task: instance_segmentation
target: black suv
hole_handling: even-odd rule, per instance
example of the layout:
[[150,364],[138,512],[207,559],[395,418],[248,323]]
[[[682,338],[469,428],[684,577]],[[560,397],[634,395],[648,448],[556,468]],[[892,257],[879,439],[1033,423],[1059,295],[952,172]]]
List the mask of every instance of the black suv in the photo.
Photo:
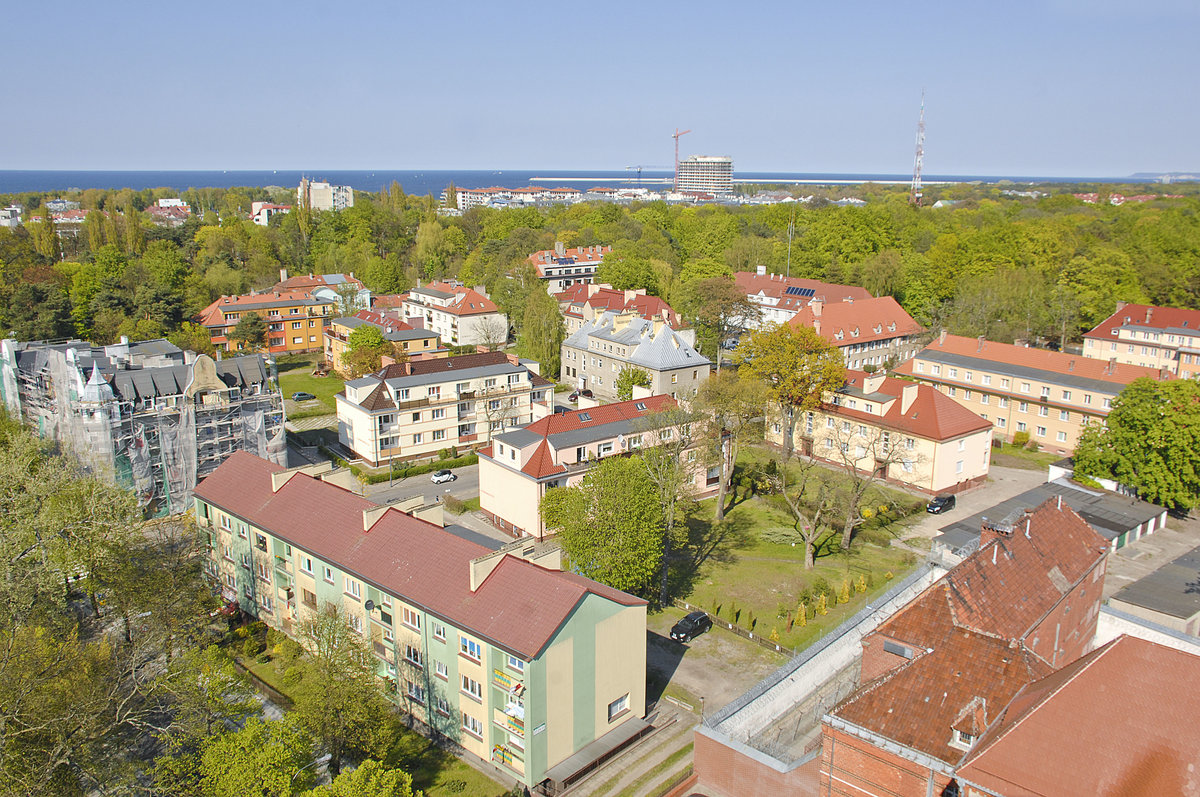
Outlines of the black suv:
[[696,611],[687,615],[673,626],[670,631],[670,637],[674,640],[685,643],[711,628],[713,623],[706,613],[702,611]]
[[939,514],[954,509],[956,505],[956,499],[954,495],[939,495],[928,502],[926,510],[928,513]]

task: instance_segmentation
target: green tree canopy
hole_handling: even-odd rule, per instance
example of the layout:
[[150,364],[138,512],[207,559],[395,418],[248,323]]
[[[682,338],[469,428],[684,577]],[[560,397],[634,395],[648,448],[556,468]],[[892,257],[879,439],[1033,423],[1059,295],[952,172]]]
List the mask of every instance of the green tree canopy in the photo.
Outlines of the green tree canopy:
[[651,383],[648,373],[643,369],[633,366],[626,366],[619,372],[616,383],[617,400],[624,401],[631,399],[633,387],[638,386],[648,388]]
[[400,769],[386,769],[383,764],[375,760],[365,760],[356,770],[343,772],[328,785],[319,787],[307,793],[303,797],[413,797],[412,777]]
[[525,312],[520,335],[520,349],[523,355],[539,362],[541,366],[541,373],[551,379],[557,378],[560,372],[561,347],[565,334],[563,319],[556,300],[545,291],[534,289],[530,294],[525,304]]
[[646,477],[646,471],[640,457],[613,457],[604,459],[590,471],[578,487],[565,487],[549,490],[541,501],[540,512],[547,526],[558,530],[558,539],[572,567],[582,574],[617,589],[636,594],[649,594],[662,556],[663,517],[656,490]]
[[228,334],[228,339],[233,342],[242,342],[249,351],[258,351],[265,347],[267,334],[267,325],[260,315],[254,312],[248,312],[240,318],[232,331]]
[[1082,475],[1112,479],[1136,489],[1143,500],[1180,510],[1189,510],[1200,504],[1200,384],[1191,380],[1156,381],[1141,377],[1131,383],[1118,395],[1104,424],[1093,424],[1086,427],[1074,455],[1076,472]]

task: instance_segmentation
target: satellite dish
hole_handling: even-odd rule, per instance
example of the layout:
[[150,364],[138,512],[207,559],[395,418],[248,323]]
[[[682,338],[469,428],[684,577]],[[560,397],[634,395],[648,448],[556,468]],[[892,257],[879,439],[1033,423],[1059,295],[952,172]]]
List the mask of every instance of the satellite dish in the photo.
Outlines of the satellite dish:
[[365,603],[365,608],[368,613],[374,610],[375,606],[374,602],[369,599]]

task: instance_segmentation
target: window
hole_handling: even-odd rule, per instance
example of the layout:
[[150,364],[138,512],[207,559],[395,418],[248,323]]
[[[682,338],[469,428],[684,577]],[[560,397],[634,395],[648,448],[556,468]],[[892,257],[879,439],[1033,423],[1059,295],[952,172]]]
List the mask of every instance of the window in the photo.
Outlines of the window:
[[1048,417],[1048,407],[1044,406],[1040,406],[1038,413],[1039,417]]
[[1065,443],[1067,439],[1067,435],[1065,431],[1059,431],[1056,435],[1056,441],[1060,443]]
[[964,469],[964,462],[965,461],[961,460],[956,461],[956,465],[955,474],[962,474]]
[[440,386],[432,386],[428,388],[428,397],[434,399],[440,398]]
[[982,376],[982,384],[985,386],[989,386],[991,383],[991,376],[986,374]]
[[418,444],[422,443],[423,439],[423,435],[420,433],[415,433],[412,437],[413,444]]
[[958,442],[958,451],[960,452],[965,451],[966,443],[966,439],[960,439]]
[[262,580],[269,584],[271,581],[271,566],[265,562],[259,562],[257,567],[258,577]]
[[835,428],[835,421],[833,417],[826,417],[826,424],[827,428],[831,429]]
[[1046,427],[1042,426],[1036,426],[1036,435],[1041,437],[1046,435]]
[[302,336],[297,337],[292,337],[292,341],[294,345],[302,345],[304,341]]
[[478,700],[482,700],[482,685],[465,674],[461,676],[461,691],[465,694],[473,697]]
[[1005,408],[1009,407],[1009,399],[1006,397],[999,397],[998,401],[1000,408]]
[[421,704],[425,704],[425,691],[424,687],[411,681],[406,681],[407,686],[406,693],[409,698],[414,701]]
[[1083,394],[1083,403],[1086,405],[1090,405],[1092,402],[1092,398],[1091,394]]
[[436,420],[443,419],[445,416],[445,412],[446,412],[444,408],[438,408],[431,411],[431,419]]
[[907,450],[913,450],[915,447],[915,438],[908,437],[905,441],[905,445]]
[[1046,398],[1050,397],[1051,389],[1047,386],[1043,386],[1041,389],[1041,397]]
[[968,382],[972,382],[973,380],[972,372],[968,371],[964,373],[964,379]]
[[301,571],[310,575],[313,573],[312,566],[312,561],[311,557],[303,556],[305,557],[301,557],[300,564]]
[[1070,415],[1069,411],[1065,410],[1060,410],[1059,417],[1060,421],[1069,422],[1070,420]]
[[903,470],[907,473],[912,473],[914,469],[913,466],[913,460],[903,460],[902,465]]
[[476,642],[460,635],[460,653],[476,661],[481,660],[481,646]]
[[1062,390],[1062,400],[1066,401],[1070,401],[1072,396],[1071,391],[1067,390]]
[[883,651],[908,659],[914,658],[914,650],[889,640],[884,640],[883,647]]
[[1010,388],[1010,380],[1007,378],[1001,378],[1001,388]]
[[932,374],[936,376],[941,374],[941,366],[938,364],[934,364],[932,367]]
[[1028,403],[1023,401],[1018,403],[1018,412],[1028,412]]
[[348,577],[344,577],[344,585],[345,593],[357,599],[361,597],[361,585],[355,580]]
[[954,738],[952,743],[958,746],[970,746],[974,743],[976,736],[964,732],[956,729],[954,732]]
[[390,628],[383,628],[383,637],[384,641],[389,642],[394,642],[394,631]]
[[948,368],[948,376],[951,378],[958,378],[958,370],[955,368]]
[[296,321],[297,322],[292,322],[292,328],[293,330],[297,330],[302,328],[302,322]]
[[672,374],[671,379],[671,383],[674,384],[678,382],[678,375],[676,374]]
[[433,430],[432,437],[433,441],[440,441],[445,439],[446,434],[445,430]]
[[1027,430],[1027,424],[1024,422],[1017,422],[1017,431],[1022,432]]
[[921,361],[917,361],[915,364],[915,372],[924,372],[924,363]]
[[509,668],[519,672],[524,672],[525,666],[525,662],[519,658],[509,655],[507,658],[507,663]]
[[448,700],[441,696],[436,696],[434,700],[435,710],[440,714],[446,717],[450,716]]
[[422,667],[422,657],[420,649],[408,643],[405,648],[404,658],[410,663],[418,667]]
[[421,630],[421,614],[404,606],[402,613],[402,621],[404,625],[416,630]]
[[621,697],[611,702],[608,706],[608,721],[611,722],[629,711],[629,695],[626,694]]
[[348,615],[348,626],[356,633],[361,634],[363,630],[363,621],[360,615],[352,613]]
[[957,391],[956,387],[952,386],[947,386],[947,395],[951,397],[955,397],[957,395]]
[[323,577],[325,581],[331,584],[335,584],[334,577],[333,569],[327,566],[323,566]]
[[1020,386],[1020,392],[1026,394],[1030,393],[1031,387],[1030,382],[1022,382]]
[[990,401],[989,395],[985,393],[981,393],[980,398],[980,403],[983,405],[988,405]]
[[444,680],[448,680],[448,667],[444,662],[436,661],[435,664],[435,674]]
[[1001,428],[1005,428],[1007,423],[1006,418],[1001,416],[996,419],[997,426]]
[[1105,398],[1102,405],[1105,410],[1111,409],[1111,398]]
[[481,739],[483,734],[483,727],[481,722],[463,711],[463,730]]

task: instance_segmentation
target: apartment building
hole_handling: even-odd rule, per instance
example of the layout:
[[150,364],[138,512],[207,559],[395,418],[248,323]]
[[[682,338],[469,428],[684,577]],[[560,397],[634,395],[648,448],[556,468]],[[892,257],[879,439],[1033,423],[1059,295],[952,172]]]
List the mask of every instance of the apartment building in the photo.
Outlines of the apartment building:
[[693,155],[677,163],[675,190],[681,192],[694,192],[714,194],[728,194],[732,192],[733,161],[731,157],[715,156],[701,156]]
[[375,653],[381,689],[423,729],[455,742],[464,754],[493,763],[530,789],[548,780],[559,789],[600,755],[645,730],[645,601],[560,569],[558,549],[524,541],[506,547],[482,545],[465,532],[414,517],[393,506],[379,506],[324,479],[320,466],[289,470],[242,452],[229,458],[196,488],[195,517],[208,546],[204,569],[224,599],[303,644],[302,624],[316,613],[334,606]]
[[1038,508],[985,527],[982,547],[862,641],[861,688],[822,719],[821,794],[876,793],[883,789],[897,793],[940,793],[954,781],[955,768],[1021,690],[1088,653],[1095,635],[1108,547],[1072,509],[1049,501]]
[[[875,472],[881,479],[932,494],[957,492],[984,483],[989,472],[992,424],[960,405],[931,386],[848,369],[844,385],[817,409],[803,413],[796,421],[793,443],[795,451],[865,473]],[[780,446],[787,435],[785,426],[777,416],[771,418],[767,431],[767,441]]]
[[346,382],[344,391],[335,396],[340,442],[370,464],[435,456],[441,450],[454,447],[473,448],[487,443],[495,432],[535,421],[552,412],[554,384],[540,376],[535,362],[501,352],[488,352],[468,355],[403,362],[387,366],[375,374]]
[[712,362],[698,353],[686,336],[668,326],[662,318],[644,319],[629,311],[618,314],[606,312],[593,321],[585,323],[564,341],[562,348],[562,380],[572,381],[581,389],[591,389],[598,398],[613,400],[618,399],[616,384],[620,372],[627,367],[640,369],[648,375],[650,381],[649,390],[652,395],[666,394],[675,399],[693,395],[709,377]]
[[[542,498],[550,488],[576,486],[600,460],[610,456],[626,455],[672,437],[678,430],[653,426],[652,414],[679,407],[670,396],[657,395],[551,415],[526,426],[494,435],[492,445],[479,452],[480,508],[496,526],[515,537],[530,536],[542,537],[547,531],[538,511]],[[697,494],[704,494],[716,489],[721,468],[704,466],[696,448],[684,454],[692,466],[691,481]]]
[[568,248],[561,242],[556,242],[554,250],[544,250],[531,254],[527,260],[537,269],[540,278],[545,281],[548,293],[557,294],[574,285],[592,283],[597,269],[601,265],[606,254],[612,252],[612,247],[600,245]]
[[332,319],[324,331],[324,358],[336,372],[345,377],[349,374],[343,358],[349,347],[348,338],[354,330],[364,325],[378,328],[386,340],[398,347],[401,353],[412,359],[447,356],[450,352],[441,345],[439,335],[429,330],[415,328],[404,322],[371,310],[361,310],[353,316]]
[[1111,408],[1111,402],[1127,384],[1138,378],[1172,378],[1163,370],[1113,362],[1106,362],[1065,353],[950,335],[943,333],[920,352],[894,371],[932,385],[955,401],[993,423],[996,436],[1010,441],[1015,434],[1024,432],[1043,449],[1065,455],[1073,451],[1086,424],[1102,422]]
[[768,273],[765,266],[757,266],[756,273],[742,272],[735,273],[735,282],[749,300],[761,308],[761,318],[748,320],[747,327],[754,328],[790,322],[796,314],[814,302],[822,302],[826,309],[831,305],[849,300],[860,301],[874,298],[868,291],[859,287],[832,284],[810,279],[794,278]]
[[681,328],[683,324],[678,314],[661,298],[647,295],[645,289],[617,291],[611,285],[590,283],[578,283],[554,296],[564,317],[565,330],[568,335],[577,331],[587,322],[591,322],[608,311],[616,314],[631,312],[637,317],[647,319],[661,318],[665,323],[685,336],[690,344],[694,345],[694,330]]
[[891,296],[859,300],[850,299],[831,304],[815,299],[798,311],[788,324],[794,326],[811,328],[842,353],[847,368],[861,370],[865,367],[886,368],[910,359],[921,347],[922,336],[925,331]]
[[451,346],[474,345],[503,346],[507,341],[509,327],[507,318],[481,288],[472,290],[456,283],[434,282],[423,287],[419,285],[405,296],[401,308],[402,314],[408,323],[435,331],[444,343]]
[[354,206],[354,195],[353,188],[349,186],[340,186],[321,181],[313,181],[303,177],[297,190],[297,203],[312,210],[319,211],[339,211]]
[[1162,307],[1118,302],[1116,311],[1084,336],[1083,353],[1085,357],[1157,369],[1163,369],[1182,378],[1200,378],[1200,310]]
[[267,350],[274,353],[321,351],[324,328],[329,324],[337,307],[336,298],[318,296],[311,290],[282,290],[236,296],[223,296],[204,309],[196,318],[197,322],[209,330],[213,344],[219,351],[230,352],[245,350],[244,341],[230,341],[229,336],[243,317],[251,313],[257,314],[267,325]]
[[278,215],[287,215],[291,210],[293,206],[260,201],[256,201],[251,203],[251,219],[256,225],[265,227],[269,226],[271,218]]
[[260,355],[219,359],[183,351],[164,339],[132,342],[124,337],[120,343],[101,347],[80,341],[52,344],[4,339],[0,344],[0,396],[9,415],[76,456],[84,468],[135,493],[140,504],[159,514],[187,511],[196,481],[214,470],[232,451],[246,450],[280,463],[287,460],[282,398]]

